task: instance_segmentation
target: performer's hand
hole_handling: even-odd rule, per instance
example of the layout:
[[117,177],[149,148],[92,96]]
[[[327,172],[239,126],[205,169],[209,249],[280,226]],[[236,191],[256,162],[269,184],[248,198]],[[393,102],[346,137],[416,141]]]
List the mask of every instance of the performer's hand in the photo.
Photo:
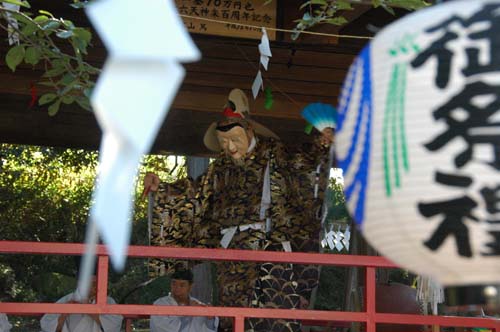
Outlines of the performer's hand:
[[334,129],[332,128],[326,128],[321,131],[322,135],[320,139],[320,143],[324,145],[329,145],[333,143],[334,141]]
[[149,172],[145,175],[143,182],[144,189],[143,192],[142,196],[143,198],[147,196],[150,191],[155,192],[157,191],[160,183],[160,179],[159,178],[156,174]]

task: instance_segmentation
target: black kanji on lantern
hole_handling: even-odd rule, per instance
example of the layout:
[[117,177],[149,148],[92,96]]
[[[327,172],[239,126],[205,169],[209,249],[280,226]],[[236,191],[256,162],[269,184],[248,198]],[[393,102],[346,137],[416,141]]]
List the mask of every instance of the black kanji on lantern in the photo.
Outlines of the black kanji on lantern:
[[449,200],[430,203],[418,203],[419,212],[424,216],[428,218],[441,214],[443,218],[438,227],[431,236],[424,244],[430,249],[434,251],[440,247],[448,236],[454,236],[458,253],[461,256],[468,257],[472,257],[472,253],[469,236],[469,231],[464,222],[467,219],[478,221],[472,214],[472,211],[478,204],[468,196],[464,196],[459,198]]
[[[432,113],[436,120],[443,120],[447,126],[447,130],[436,137],[430,142],[424,145],[428,150],[435,151],[441,148],[454,139],[461,138],[467,145],[466,149],[457,155],[454,161],[456,167],[461,168],[474,157],[474,147],[479,144],[485,144],[491,146],[491,159],[485,163],[500,171],[500,126],[500,85],[491,85],[480,81],[475,83],[466,84],[463,90],[451,98],[451,99]],[[465,113],[466,116],[457,116],[457,112]],[[483,100],[487,100],[486,104],[482,101],[478,101],[479,97]]]
[[485,187],[480,190],[483,199],[486,206],[486,210],[490,215],[487,220],[487,223],[494,227],[489,231],[492,241],[485,245],[488,249],[488,251],[483,251],[481,255],[488,256],[500,256],[500,230],[494,228],[500,225],[500,218],[498,217],[500,213],[500,184],[497,184],[496,187]]
[[[443,218],[438,227],[431,236],[424,244],[430,249],[434,251],[440,247],[448,236],[454,236],[458,254],[465,257],[472,257],[472,252],[469,237],[469,231],[464,221],[467,219],[478,221],[478,219],[472,214],[472,210],[477,207],[477,203],[467,195],[459,198],[443,201],[428,203],[418,203],[419,212],[425,217],[429,218],[441,214]],[[462,188],[472,185],[472,178],[463,175],[443,173],[438,171],[435,175],[435,181],[444,185]]]
[[485,256],[500,256],[500,231],[494,231],[494,230],[489,232],[489,234],[493,237],[492,241],[486,244],[486,245],[490,250],[490,251],[482,254]]
[[[438,34],[439,38],[430,44],[428,48],[418,54],[418,56],[410,63],[414,67],[419,67],[435,56],[438,65],[435,80],[435,84],[441,89],[446,87],[450,78],[450,72],[453,65],[454,57],[453,49],[449,47],[451,42],[459,38],[464,32],[469,40],[469,45],[465,49],[465,53],[467,61],[466,66],[462,69],[462,73],[468,77],[478,74],[491,72],[500,71],[500,57],[497,55],[500,49],[500,16],[498,12],[500,9],[500,4],[496,3],[492,3],[486,5],[466,19],[455,15],[439,24],[426,30],[428,34]],[[485,41],[489,52],[486,64],[484,58],[480,56],[480,48],[472,42]]]
[[500,185],[495,186],[497,187],[485,187],[480,190],[480,192],[484,200],[486,207],[486,209],[491,215],[500,213]]
[[[500,32],[500,3],[489,3],[470,13],[464,13],[468,18],[455,15],[425,30],[428,37],[434,38],[427,48],[418,53],[411,63],[413,68],[421,67],[425,64],[437,62],[437,68],[433,83],[440,89],[446,89],[450,81],[456,75],[461,76],[465,84],[445,102],[433,111],[433,118],[445,125],[445,129],[424,145],[427,150],[435,152],[449,145],[461,146],[465,144],[465,148],[454,156],[455,173],[447,174],[436,171],[435,181],[440,184],[460,189],[472,188],[473,181],[471,177],[457,174],[468,162],[487,165],[496,171],[500,170],[500,85],[497,78],[500,71]],[[492,227],[489,231],[492,241],[483,245],[481,254],[486,256],[500,255],[500,232],[496,227],[499,223],[499,204],[500,184],[495,187],[484,187],[479,191],[485,203],[472,199],[477,196],[468,192],[452,196],[454,198],[418,203],[418,209],[421,215],[427,218],[440,217],[440,224],[423,244],[435,252],[450,235],[455,239],[458,254],[463,257],[472,257],[472,252],[467,221],[481,222]],[[486,206],[486,211],[474,211],[479,206]],[[487,212],[488,216],[480,215],[481,220],[477,219],[478,212]],[[480,153],[487,150],[491,154]],[[489,247],[488,253],[483,251]]]

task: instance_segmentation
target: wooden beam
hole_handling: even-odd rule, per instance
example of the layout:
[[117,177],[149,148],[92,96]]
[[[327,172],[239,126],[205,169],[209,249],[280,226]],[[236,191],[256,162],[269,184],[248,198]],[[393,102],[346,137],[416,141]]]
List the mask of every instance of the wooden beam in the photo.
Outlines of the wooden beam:
[[[251,85],[257,72],[259,56],[257,45],[260,41],[208,36],[192,35],[203,56],[200,62],[184,64],[187,73],[185,79],[154,145],[153,150],[186,155],[211,155],[203,145],[202,140],[206,128],[217,119],[231,89],[237,87],[246,91],[247,95],[251,96]],[[315,45],[281,42],[271,42],[273,55],[271,59],[269,70],[263,73],[265,87],[272,87],[274,104],[271,110],[265,110],[263,93],[255,100],[250,97],[251,116],[274,131],[287,143],[294,144],[310,140],[303,132],[305,124],[299,113],[308,103],[323,102],[335,105],[340,88],[347,70],[359,50],[359,44]],[[30,83],[38,82],[44,71],[43,65],[31,66],[22,63],[13,74],[5,64],[4,57],[0,57],[0,142],[95,149],[99,146],[101,133],[93,113],[82,110],[76,105],[62,105],[60,112],[54,117],[48,116],[46,107],[27,108],[31,98]],[[47,1],[38,4],[59,17],[65,17],[84,25],[88,23],[82,12],[56,2]],[[107,55],[106,50],[94,32],[93,48],[89,48],[88,62],[98,67],[102,66]],[[51,90],[46,86],[37,86],[38,96]],[[4,43],[0,43],[0,54],[5,54],[9,47]]]
[[[63,105],[59,113],[53,117],[48,116],[45,108],[40,107],[28,108],[29,96],[12,94],[0,94],[0,142],[21,144],[90,149],[97,150],[100,144],[101,132],[93,113],[84,110],[75,105]],[[218,119],[220,108],[215,112],[186,109],[172,108],[163,124],[151,151],[185,155],[209,156],[214,155],[203,146],[203,135],[210,124]],[[282,138],[284,142],[294,145],[311,140],[309,136],[302,133],[306,122],[299,118],[275,118],[256,114],[253,119],[267,126]]]

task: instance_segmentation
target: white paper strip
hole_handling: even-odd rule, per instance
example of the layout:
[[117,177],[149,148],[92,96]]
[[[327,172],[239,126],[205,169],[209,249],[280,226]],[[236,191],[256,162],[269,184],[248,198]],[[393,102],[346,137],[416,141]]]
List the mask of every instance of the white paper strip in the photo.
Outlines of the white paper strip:
[[263,86],[263,81],[261,71],[259,70],[256,76],[252,85],[252,90],[253,98],[256,99],[259,92],[259,89],[264,89]]
[[[19,27],[18,22],[12,15],[12,14],[7,12],[6,15],[7,20],[8,24],[8,37],[9,45],[19,44],[19,34],[14,30]],[[20,10],[20,6],[19,5],[11,4],[13,3],[2,2],[2,6],[6,9],[16,11],[18,12]]]
[[269,39],[266,31],[265,28],[262,28],[262,35],[261,42],[258,47],[259,48],[260,56],[260,61],[263,66],[267,72],[268,68],[269,58],[273,56],[272,55],[270,47]]
[[167,0],[148,0],[146,6],[142,1],[132,0],[100,0],[87,7],[86,12],[107,48],[111,56],[118,55],[123,58],[144,59],[154,59],[175,58],[182,62],[196,61],[202,56],[191,39],[178,13],[173,1]]
[[123,268],[130,234],[130,222],[135,175],[141,156],[149,151],[180,85],[185,73],[178,61],[193,61],[200,58],[200,53],[190,38],[178,14],[173,1],[165,0],[149,0],[146,6],[135,0],[102,0],[94,2],[86,8],[86,12],[107,48],[110,55],[100,76],[91,98],[91,103],[103,132],[103,136],[100,154],[100,165],[97,183],[93,198],[95,202],[91,210],[91,219],[97,227],[110,251],[112,262],[117,269]]
[[98,181],[94,195],[95,202],[91,210],[91,216],[109,247],[115,265],[119,270],[125,262],[125,254],[129,239],[129,222],[132,205],[132,196],[136,171],[143,154],[148,152],[166,115],[184,75],[184,68],[175,62],[152,62],[122,61],[111,58],[107,62],[95,88],[91,101],[98,121],[104,132],[100,154],[100,164]]

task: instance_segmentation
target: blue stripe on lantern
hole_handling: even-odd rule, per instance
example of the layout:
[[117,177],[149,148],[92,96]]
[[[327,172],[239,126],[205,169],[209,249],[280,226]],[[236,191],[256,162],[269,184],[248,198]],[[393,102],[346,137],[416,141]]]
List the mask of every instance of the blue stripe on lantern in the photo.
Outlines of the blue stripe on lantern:
[[354,219],[359,226],[362,226],[364,219],[366,193],[368,182],[369,161],[371,134],[372,100],[371,87],[371,70],[370,45],[368,45],[361,53],[356,62],[350,81],[346,84],[345,89],[348,89],[345,103],[339,107],[338,118],[338,129],[342,130],[343,123],[351,100],[352,93],[356,84],[357,71],[362,68],[362,88],[360,101],[358,106],[356,124],[354,130],[353,141],[352,141],[345,159],[339,159],[339,165],[344,171],[345,175],[351,167],[357,166],[352,163],[356,148],[362,138],[360,136],[362,120],[367,117],[366,129],[359,168],[355,171],[353,181],[345,186],[344,192],[349,203],[356,188],[359,192],[358,199],[355,206],[354,211],[352,211]]

